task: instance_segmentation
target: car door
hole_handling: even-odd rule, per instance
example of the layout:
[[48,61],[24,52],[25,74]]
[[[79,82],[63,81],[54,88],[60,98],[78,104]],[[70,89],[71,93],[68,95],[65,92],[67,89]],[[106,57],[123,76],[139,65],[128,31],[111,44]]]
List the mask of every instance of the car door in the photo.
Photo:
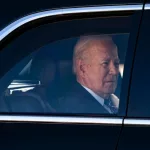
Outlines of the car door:
[[137,41],[136,56],[135,54],[134,65],[132,74],[132,78],[129,97],[129,104],[127,114],[127,116],[124,121],[124,126],[122,132],[118,149],[149,149],[150,147],[149,143],[150,123],[149,117],[150,117],[149,96],[149,44],[149,38],[150,32],[149,27],[150,23],[149,18],[150,14],[150,10],[149,3],[146,3],[144,9],[143,17],[140,28],[139,32],[139,36]]
[[[126,107],[128,96],[128,91],[131,74],[134,53],[137,35],[142,15],[142,4],[137,5],[132,5],[88,7],[70,8],[46,11],[40,12],[26,16],[16,21],[9,25],[0,32],[1,47],[0,56],[0,88],[1,104],[0,113],[1,111],[0,122],[1,148],[6,149],[68,149],[100,149],[115,149],[117,145],[122,127],[123,120],[126,113]],[[24,102],[18,106],[22,108],[22,112],[15,109],[9,109],[7,100],[8,96],[6,93],[7,89],[17,78],[19,74],[33,57],[32,52],[39,51],[43,54],[47,55],[46,51],[51,51],[50,56],[56,59],[57,66],[61,67],[60,64],[65,61],[67,62],[72,61],[72,55],[76,41],[82,36],[90,36],[92,35],[107,35],[112,37],[114,43],[116,43],[120,59],[120,79],[115,94],[120,97],[119,104],[119,112],[116,114],[93,113],[89,112],[82,113],[44,112],[39,111],[33,112],[24,111]],[[16,106],[16,102],[12,98],[10,103]],[[60,87],[56,86],[56,91]],[[21,97],[18,102],[22,101]],[[66,86],[64,85],[62,89]]]

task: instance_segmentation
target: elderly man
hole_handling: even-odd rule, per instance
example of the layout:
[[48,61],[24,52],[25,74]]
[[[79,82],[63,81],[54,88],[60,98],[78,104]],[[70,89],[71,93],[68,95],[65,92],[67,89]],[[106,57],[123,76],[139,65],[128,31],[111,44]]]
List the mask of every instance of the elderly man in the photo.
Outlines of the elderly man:
[[117,113],[119,104],[119,100],[114,94],[117,85],[117,81],[119,70],[119,60],[118,55],[117,48],[110,36],[85,36],[80,38],[76,45],[74,49],[73,64],[73,70],[76,76],[76,82],[68,92],[64,98],[61,102],[60,108],[61,112],[68,113],[90,113],[107,114],[105,113],[115,114]]

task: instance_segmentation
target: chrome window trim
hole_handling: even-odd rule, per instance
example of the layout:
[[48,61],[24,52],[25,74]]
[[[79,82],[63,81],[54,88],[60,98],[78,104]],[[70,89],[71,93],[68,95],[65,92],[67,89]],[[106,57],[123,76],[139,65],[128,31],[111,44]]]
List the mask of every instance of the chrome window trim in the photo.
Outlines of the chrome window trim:
[[111,125],[122,125],[123,119],[121,118],[116,118],[100,117],[69,117],[51,116],[45,117],[47,116],[18,116],[20,115],[16,116],[6,115],[1,115],[0,118],[0,122],[18,122],[35,123],[52,123],[61,124],[59,123],[64,124],[93,124],[98,125],[102,124]]
[[146,126],[150,126],[150,120],[148,119],[135,119],[129,118],[131,119],[124,119],[123,124],[126,125],[134,125],[138,126],[139,125]]
[[150,10],[150,4],[145,4],[144,10]]
[[0,31],[0,42],[3,39],[12,32],[16,29],[25,24],[35,20],[47,17],[67,15],[70,14],[75,14],[90,13],[107,12],[127,11],[133,11],[142,10],[143,5],[141,4],[138,4],[134,5],[124,5],[106,6],[95,6],[87,7],[69,8],[60,9],[45,11],[41,12],[32,14],[19,19],[10,24]]

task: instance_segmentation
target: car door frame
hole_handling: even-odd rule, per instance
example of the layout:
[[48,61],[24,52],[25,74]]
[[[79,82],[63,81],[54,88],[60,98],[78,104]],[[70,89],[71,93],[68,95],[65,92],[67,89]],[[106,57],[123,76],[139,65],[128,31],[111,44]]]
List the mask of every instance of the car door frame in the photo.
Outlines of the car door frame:
[[[128,12],[126,13],[133,11],[142,11],[143,6],[144,5],[141,4],[137,5],[129,5],[101,6],[84,7],[72,8],[67,8],[45,11],[29,15],[19,19],[6,27],[2,30],[0,32],[0,41],[3,43],[4,40],[4,44],[8,36],[10,36],[18,29],[22,26],[34,21],[38,21],[40,19],[48,17],[68,16],[75,15],[73,16],[79,15],[83,15],[87,13],[89,14],[100,13],[119,12]],[[48,116],[38,116],[18,115],[9,115],[4,114],[3,116],[1,113],[0,118],[0,122],[6,122],[4,123],[10,122],[21,123],[19,122],[26,123],[46,123],[65,124],[87,124],[92,125],[90,124],[97,125],[110,125],[114,126],[117,125],[121,126],[123,125],[124,117],[126,116],[110,117],[95,117],[75,116]],[[127,86],[125,86],[126,89],[128,85],[129,87],[129,80]],[[126,91],[127,95],[128,91]],[[124,98],[127,99],[127,97]]]

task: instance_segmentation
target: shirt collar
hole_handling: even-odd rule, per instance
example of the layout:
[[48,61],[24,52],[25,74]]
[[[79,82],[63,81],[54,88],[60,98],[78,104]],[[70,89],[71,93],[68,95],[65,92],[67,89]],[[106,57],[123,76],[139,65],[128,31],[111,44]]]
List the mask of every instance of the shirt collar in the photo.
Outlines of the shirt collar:
[[99,103],[103,106],[104,104],[104,99],[102,98],[90,89],[86,87],[81,84],[81,86],[87,90]]

